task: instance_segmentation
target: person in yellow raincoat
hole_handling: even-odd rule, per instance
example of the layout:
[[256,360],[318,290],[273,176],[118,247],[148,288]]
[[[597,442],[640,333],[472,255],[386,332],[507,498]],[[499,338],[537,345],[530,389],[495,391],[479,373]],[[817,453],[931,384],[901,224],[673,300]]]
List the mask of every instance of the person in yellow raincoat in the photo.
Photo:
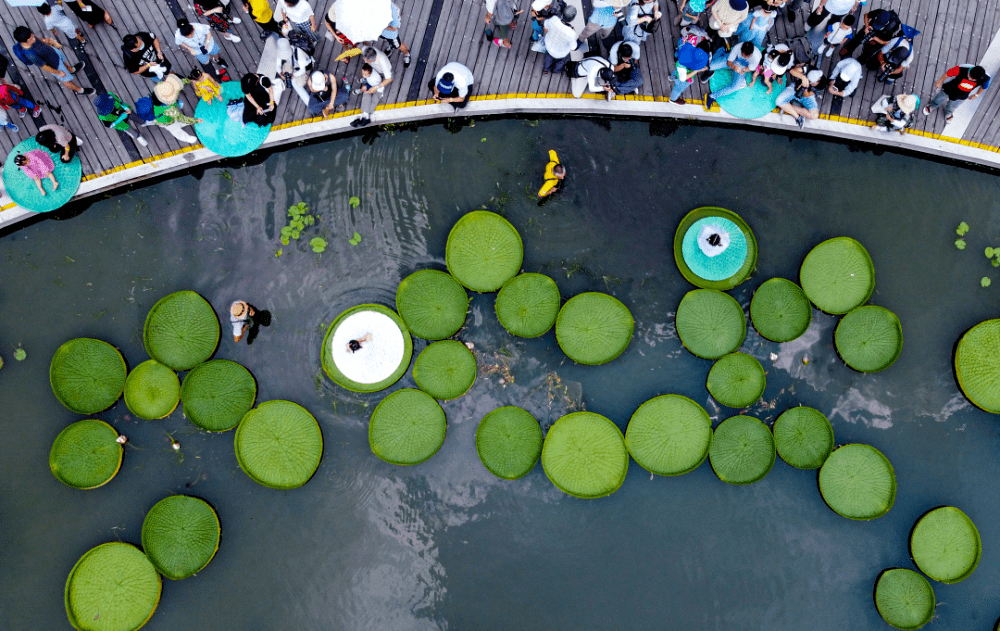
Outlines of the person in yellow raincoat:
[[537,195],[542,198],[546,197],[556,192],[561,181],[565,178],[566,170],[564,166],[560,163],[557,153],[553,150],[549,150],[549,156],[550,160],[545,167],[544,178],[544,182]]

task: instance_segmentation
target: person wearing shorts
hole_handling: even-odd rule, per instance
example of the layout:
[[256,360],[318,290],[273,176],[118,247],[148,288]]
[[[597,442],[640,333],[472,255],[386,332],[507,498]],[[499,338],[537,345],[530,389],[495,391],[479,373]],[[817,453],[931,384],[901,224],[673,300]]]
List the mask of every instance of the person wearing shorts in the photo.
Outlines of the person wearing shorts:
[[82,44],[87,43],[81,32],[76,26],[66,15],[61,7],[57,5],[52,6],[46,3],[38,6],[37,9],[44,17],[44,21],[45,27],[55,35],[57,30],[61,31],[69,38],[75,38]]
[[80,62],[71,68],[61,50],[62,46],[54,39],[46,38],[37,38],[26,26],[18,26],[13,33],[16,43],[11,49],[18,60],[27,65],[36,65],[42,69],[46,77],[59,82],[67,89],[75,92],[80,95],[90,95],[96,93],[93,88],[84,88],[75,83],[73,74],[85,66],[85,62]]
[[247,302],[241,300],[232,302],[230,309],[230,320],[234,342],[240,342],[246,332],[253,325],[253,317],[257,311]]
[[791,69],[788,73],[795,80],[779,94],[776,104],[782,111],[794,117],[799,127],[803,126],[806,119],[813,120],[817,119],[819,114],[818,102],[815,96],[815,89],[823,80],[823,72],[817,69],[808,70],[803,65]]

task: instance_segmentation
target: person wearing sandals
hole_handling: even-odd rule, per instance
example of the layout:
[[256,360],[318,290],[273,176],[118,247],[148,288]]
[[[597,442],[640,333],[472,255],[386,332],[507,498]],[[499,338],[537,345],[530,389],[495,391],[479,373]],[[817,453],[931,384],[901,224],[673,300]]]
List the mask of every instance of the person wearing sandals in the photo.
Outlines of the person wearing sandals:
[[922,110],[925,115],[929,115],[933,109],[944,106],[946,121],[950,123],[954,118],[954,111],[964,100],[975,100],[990,86],[991,78],[981,66],[968,64],[963,64],[952,68],[938,78],[934,85],[936,93],[928,104]]
[[401,25],[401,17],[400,10],[396,3],[392,2],[390,6],[391,10],[391,20],[389,24],[380,35],[379,38],[387,42],[384,51],[387,55],[398,48],[403,55],[404,68],[408,68],[411,63],[411,58],[410,51],[407,45],[400,41],[399,33],[399,29]]
[[102,23],[106,23],[109,26],[114,27],[113,21],[111,15],[102,8],[90,0],[67,0],[67,6],[84,22],[92,29]]
[[[230,25],[242,23],[239,18],[231,17],[230,12],[230,5],[224,4],[219,0],[195,0],[194,5],[195,10],[198,16],[206,19],[214,30],[225,35],[230,33]],[[227,39],[235,43],[240,41],[240,37],[232,36]]]
[[510,40],[516,25],[516,18],[522,11],[518,11],[518,0],[494,0],[487,2],[487,11],[485,23],[493,26],[493,43],[503,48],[511,48]]

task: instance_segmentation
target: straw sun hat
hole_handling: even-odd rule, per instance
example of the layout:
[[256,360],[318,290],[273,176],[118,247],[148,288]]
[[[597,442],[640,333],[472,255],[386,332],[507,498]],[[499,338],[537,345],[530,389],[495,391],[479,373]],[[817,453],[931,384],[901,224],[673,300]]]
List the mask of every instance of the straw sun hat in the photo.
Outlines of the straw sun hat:
[[918,104],[918,100],[915,94],[900,94],[896,96],[896,101],[897,105],[904,113],[909,114],[915,110]]
[[154,93],[157,99],[165,105],[172,105],[177,102],[181,91],[183,87],[183,83],[176,75],[168,74],[163,81],[157,84],[154,88]]
[[749,15],[749,8],[746,0],[723,0],[714,5],[712,9],[712,13],[719,22],[725,24],[729,24],[742,22]]

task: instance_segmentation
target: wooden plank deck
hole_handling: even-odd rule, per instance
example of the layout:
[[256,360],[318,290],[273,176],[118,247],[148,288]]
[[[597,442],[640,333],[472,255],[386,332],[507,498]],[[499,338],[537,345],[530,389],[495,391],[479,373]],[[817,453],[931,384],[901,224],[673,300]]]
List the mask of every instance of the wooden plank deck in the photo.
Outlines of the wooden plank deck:
[[[402,14],[401,40],[410,46],[413,63],[406,69],[399,51],[391,55],[395,78],[383,97],[381,109],[423,105],[430,96],[426,84],[443,64],[458,60],[474,70],[476,100],[509,99],[511,111],[518,111],[516,96],[552,95],[565,98],[571,89],[565,75],[541,75],[542,55],[531,52],[529,0],[519,0],[524,12],[518,19],[510,50],[502,49],[483,39],[485,9],[483,0],[397,0]],[[18,133],[0,132],[0,149],[8,154],[15,144],[35,134],[39,125],[54,122],[66,125],[85,141],[80,154],[85,177],[93,178],[127,165],[131,168],[152,162],[177,150],[192,149],[157,126],[140,129],[150,146],[137,148],[130,139],[102,127],[89,97],[79,96],[44,78],[40,69],[24,67],[11,56],[13,26],[26,25],[37,35],[52,36],[44,30],[42,16],[32,7],[13,8],[0,1],[0,16],[4,21],[0,41],[13,69],[7,75],[18,74],[33,98],[43,104],[43,117],[19,119],[12,109],[8,114],[21,128]],[[923,32],[914,40],[915,60],[896,86],[881,85],[869,71],[855,95],[845,101],[838,120],[868,120],[872,101],[884,93],[917,92],[925,103],[932,96],[934,79],[954,64],[979,62],[1000,27],[1000,4],[991,0],[959,0],[943,3],[932,0],[887,0],[874,5],[896,9],[903,21]],[[186,75],[197,61],[173,44],[177,15],[197,21],[191,0],[100,0],[113,17],[115,26],[80,27],[88,41],[83,50],[90,67],[76,75],[78,83],[87,87],[95,80],[130,104],[151,92],[152,82],[127,73],[121,64],[121,36],[139,31],[154,32],[178,74]],[[666,104],[670,91],[675,41],[678,35],[676,2],[660,0],[664,24],[642,47],[641,67],[645,78],[638,97],[624,99],[664,104],[659,115],[699,118],[692,106],[680,114]],[[243,20],[231,30],[243,40],[236,44],[217,37],[233,78],[256,69],[263,47],[259,28],[243,10],[240,0],[232,0],[233,15]],[[994,148],[1000,146],[1000,87],[987,91],[962,140]],[[313,0],[320,35],[316,56],[318,67],[357,83],[360,59],[356,57],[343,64],[332,61],[343,49],[324,36],[323,18],[334,0]],[[289,90],[281,97],[275,130],[311,117],[296,92]],[[780,17],[768,40],[781,41],[805,34],[807,6],[802,8],[793,24]],[[916,131],[933,138],[944,128],[943,114],[918,117]],[[703,99],[706,87],[697,82],[683,95],[691,103]],[[62,33],[56,34],[71,62],[79,58]],[[187,87],[183,97],[187,114],[192,112],[197,99]],[[359,106],[360,97],[352,94],[348,107],[350,117]],[[840,58],[836,53],[822,64],[828,72]],[[829,114],[831,97],[821,99],[821,114]],[[553,98],[553,113],[563,111]]]

